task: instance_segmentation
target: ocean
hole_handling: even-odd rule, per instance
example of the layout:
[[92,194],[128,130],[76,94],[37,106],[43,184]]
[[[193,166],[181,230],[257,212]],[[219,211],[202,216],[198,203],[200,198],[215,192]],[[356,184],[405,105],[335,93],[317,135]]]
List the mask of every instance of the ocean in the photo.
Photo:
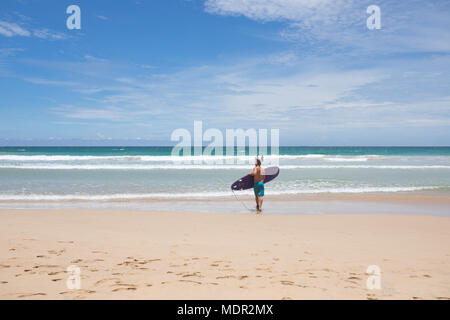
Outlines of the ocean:
[[[208,199],[233,196],[229,187],[235,180],[251,171],[255,156],[248,155],[249,150],[235,151],[234,156],[211,156],[171,157],[172,147],[0,147],[0,201],[31,201],[54,200],[89,201],[109,201],[167,199]],[[279,147],[279,157],[266,155],[263,165],[269,165],[276,160],[280,168],[280,176],[265,187],[267,195],[383,193],[404,192],[437,192],[450,195],[450,147]],[[251,191],[244,191],[239,194],[251,194]]]

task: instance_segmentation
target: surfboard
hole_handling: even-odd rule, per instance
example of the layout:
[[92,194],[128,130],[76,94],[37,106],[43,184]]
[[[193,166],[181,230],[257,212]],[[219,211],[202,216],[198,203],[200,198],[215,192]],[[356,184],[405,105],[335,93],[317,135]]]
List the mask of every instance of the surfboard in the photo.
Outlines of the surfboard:
[[[244,190],[248,189],[253,188],[254,184],[254,177],[250,175],[247,175],[237,180],[231,185],[231,189],[234,191],[240,190]],[[274,166],[275,167],[269,167],[264,169],[265,173],[265,176],[264,183],[267,183],[272,180],[276,178],[279,174],[279,168]]]

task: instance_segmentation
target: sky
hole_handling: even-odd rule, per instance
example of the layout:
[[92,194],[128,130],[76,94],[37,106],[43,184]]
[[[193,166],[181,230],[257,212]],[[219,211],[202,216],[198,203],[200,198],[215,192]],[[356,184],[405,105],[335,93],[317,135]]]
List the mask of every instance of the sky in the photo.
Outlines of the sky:
[[[175,129],[184,128],[192,132],[194,120],[202,120],[204,129],[280,129],[280,145],[362,146],[449,146],[450,137],[450,0],[375,1],[357,0],[141,0],[122,1],[83,0],[0,0],[0,145],[171,145],[170,136]],[[81,29],[68,29],[66,23],[70,15],[65,10],[71,5],[78,5],[81,11]],[[366,21],[371,14],[365,11],[371,5],[378,5],[381,13],[381,28],[369,30]]]

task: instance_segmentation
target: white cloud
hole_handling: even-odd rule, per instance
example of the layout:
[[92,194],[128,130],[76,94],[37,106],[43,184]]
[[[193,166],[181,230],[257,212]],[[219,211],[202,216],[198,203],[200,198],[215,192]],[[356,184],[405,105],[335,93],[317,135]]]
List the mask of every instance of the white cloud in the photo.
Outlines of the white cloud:
[[16,23],[12,23],[4,21],[0,21],[0,35],[8,37],[21,36],[25,37],[29,37],[33,36],[41,39],[58,40],[66,39],[68,37],[63,33],[57,32],[50,30],[46,28],[42,28],[31,30],[30,31],[21,26]]
[[[361,54],[361,52],[379,52],[383,53],[402,52],[429,52],[438,51],[450,52],[450,21],[448,17],[450,13],[450,1],[440,1],[428,2],[420,0],[401,1],[379,0],[375,3],[370,0],[357,1],[353,0],[206,0],[205,5],[205,11],[212,14],[236,16],[243,16],[256,21],[277,21],[284,22],[285,27],[280,32],[280,39],[302,43],[308,43],[310,51],[333,52],[342,48],[358,49],[351,54]],[[369,31],[366,27],[366,19],[370,16],[366,12],[367,6],[377,4],[381,9],[381,30]]]
[[329,19],[335,20],[336,15],[340,12],[343,7],[347,7],[351,0],[207,0],[205,3],[206,12],[224,15],[242,15],[250,19],[268,21],[280,20],[299,21],[305,19],[309,21]]
[[33,31],[33,35],[36,37],[43,39],[47,39],[60,40],[67,38],[67,37],[65,34],[57,32],[50,31],[49,29],[44,28],[42,29],[38,29]]
[[[370,128],[389,128],[395,131],[403,129],[410,134],[436,126],[445,126],[450,108],[448,96],[448,59],[442,56],[404,61],[397,59],[383,60],[381,65],[364,59],[352,64],[347,57],[336,62],[335,56],[299,58],[295,51],[288,50],[263,56],[186,68],[172,73],[147,72],[141,65],[131,64],[125,65],[87,55],[75,62],[25,60],[34,66],[66,75],[76,72],[79,83],[72,83],[72,78],[63,78],[59,81],[32,78],[27,80],[38,84],[65,87],[81,94],[73,106],[53,108],[50,112],[61,118],[84,121],[104,125],[114,122],[108,129],[112,135],[118,125],[138,134],[144,134],[144,125],[151,126],[152,130],[161,130],[161,135],[169,135],[168,130],[189,125],[196,119],[203,120],[209,127],[224,128],[258,126],[261,122],[266,127],[283,128],[283,135],[312,137],[326,130],[341,137],[353,137],[357,131],[368,132]],[[386,133],[383,141],[390,141]]]
[[103,107],[99,108],[94,108],[82,107],[70,105],[63,105],[51,109],[52,112],[60,115],[66,118],[88,120],[97,120],[122,121],[129,118],[125,112],[119,108],[112,106]]
[[17,24],[15,23],[11,23],[3,21],[0,21],[0,34],[6,36],[6,37],[21,36],[29,37],[31,33],[27,30],[26,30]]
[[[315,62],[302,60],[287,64],[266,63],[273,60],[274,55],[228,64],[192,67],[170,74],[137,75],[133,72],[123,73],[119,78],[110,72],[116,67],[110,64],[105,74],[93,73],[81,83],[31,78],[26,81],[44,85],[64,86],[83,95],[77,104],[65,109],[55,109],[51,111],[65,118],[135,123],[139,121],[168,121],[172,123],[185,123],[197,119],[202,119],[215,126],[234,126],[239,118],[248,122],[261,120],[272,123],[283,122],[282,127],[293,131],[297,130],[296,123],[301,119],[303,126],[351,128],[366,125],[382,127],[398,125],[400,120],[403,126],[412,125],[405,120],[414,119],[419,115],[436,114],[438,120],[448,108],[448,99],[438,100],[439,92],[432,92],[434,100],[417,92],[417,97],[407,97],[400,92],[400,101],[397,95],[398,89],[409,91],[408,79],[403,76],[408,66],[398,66],[400,71],[376,68],[362,68],[349,70],[334,67],[322,60],[320,68],[304,69]],[[92,70],[105,63],[85,61]],[[427,78],[427,81],[442,82],[445,78]],[[423,74],[419,73],[414,78],[421,79]]]
[[85,56],[84,54],[84,58],[88,61],[93,62],[99,62],[103,63],[108,61],[105,59],[100,58],[96,57],[95,57],[91,55],[86,54]]
[[[234,116],[245,113],[251,116],[257,113],[273,119],[288,118],[291,112],[306,109],[325,109],[347,107],[375,107],[381,104],[361,101],[359,97],[355,96],[355,91],[363,87],[380,81],[386,77],[382,73],[369,70],[357,70],[359,71],[327,72],[308,74],[298,74],[288,77],[265,79],[251,79],[241,80],[233,83],[238,89],[232,94],[224,94],[218,101],[223,101],[224,107]],[[245,92],[239,92],[240,88],[245,88]],[[344,103],[343,99],[351,99]]]
[[39,78],[24,78],[25,81],[35,84],[44,85],[58,86],[67,87],[72,87],[79,86],[80,84],[75,82],[69,81],[51,80]]

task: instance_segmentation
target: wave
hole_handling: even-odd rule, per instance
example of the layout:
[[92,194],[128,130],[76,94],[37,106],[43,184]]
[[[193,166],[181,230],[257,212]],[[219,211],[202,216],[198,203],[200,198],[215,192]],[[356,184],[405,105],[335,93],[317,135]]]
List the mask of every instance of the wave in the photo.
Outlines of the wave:
[[[48,164],[47,165],[39,164],[35,165],[26,164],[24,165],[0,165],[0,169],[36,170],[249,170],[249,165],[141,165],[137,164],[121,165],[112,165],[102,164],[98,165],[86,164],[82,165]],[[438,169],[450,169],[450,165],[284,165],[280,165],[280,170],[323,169],[377,169],[400,170],[415,170]]]
[[[32,194],[0,195],[0,201],[92,201],[137,200],[168,199],[200,199],[209,198],[232,197],[231,191],[229,192],[208,192],[186,193],[160,193],[138,194],[117,194],[95,195],[88,195],[70,194],[66,195]],[[317,194],[330,193],[334,194],[339,193],[353,193],[351,194],[364,193],[407,192],[440,189],[443,187],[431,186],[422,186],[418,187],[373,187],[351,188],[333,188],[315,189],[293,190],[271,190],[270,195],[288,195]],[[253,195],[252,191],[242,191],[238,195]]]
[[[188,161],[212,161],[231,160],[254,161],[256,155],[243,155],[235,156],[221,155],[179,156],[152,156],[144,155],[98,156],[94,156],[86,155],[82,156],[68,155],[0,155],[0,161],[21,161],[25,162],[30,161],[43,161],[47,162],[62,161],[98,161],[96,160],[122,161],[162,162],[171,161],[181,162]],[[385,158],[377,155],[337,156],[337,155],[313,154],[308,154],[306,155],[265,155],[264,159],[322,159],[326,161],[343,161],[341,162],[354,161],[358,162]]]

